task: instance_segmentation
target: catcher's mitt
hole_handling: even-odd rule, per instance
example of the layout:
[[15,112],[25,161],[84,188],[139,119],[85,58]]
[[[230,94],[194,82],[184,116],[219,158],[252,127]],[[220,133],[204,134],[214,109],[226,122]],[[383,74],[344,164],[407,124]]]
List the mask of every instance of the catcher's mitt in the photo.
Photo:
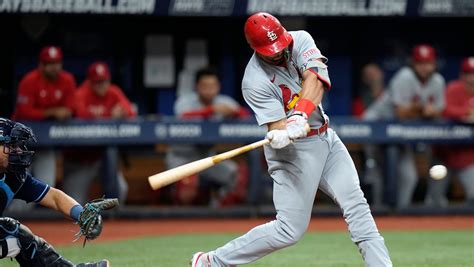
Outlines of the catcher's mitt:
[[110,199],[101,198],[90,201],[84,205],[84,210],[80,213],[78,223],[80,227],[80,231],[75,235],[77,241],[81,236],[85,236],[84,246],[87,240],[91,240],[97,238],[101,234],[102,228],[102,222],[101,211],[111,209],[118,205],[118,199],[114,198]]

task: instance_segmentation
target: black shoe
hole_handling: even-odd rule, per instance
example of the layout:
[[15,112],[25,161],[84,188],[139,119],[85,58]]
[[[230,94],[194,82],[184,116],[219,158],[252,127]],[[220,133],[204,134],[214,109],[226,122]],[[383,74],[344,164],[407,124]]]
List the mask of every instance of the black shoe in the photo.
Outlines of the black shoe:
[[110,264],[108,260],[102,260],[97,262],[91,263],[81,263],[75,266],[78,267],[109,267],[110,265]]

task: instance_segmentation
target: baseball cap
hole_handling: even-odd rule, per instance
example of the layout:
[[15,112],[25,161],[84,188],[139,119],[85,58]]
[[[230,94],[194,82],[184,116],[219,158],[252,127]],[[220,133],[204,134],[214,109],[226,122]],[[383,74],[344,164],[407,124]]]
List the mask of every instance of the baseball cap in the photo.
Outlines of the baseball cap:
[[412,60],[416,62],[432,62],[436,60],[436,54],[435,50],[432,46],[425,44],[421,44],[416,46],[415,46],[412,51]]
[[464,59],[461,66],[461,69],[463,73],[474,73],[474,57],[468,57]]
[[63,57],[62,52],[60,48],[56,46],[46,46],[41,49],[39,57],[40,62],[45,63],[61,62]]
[[107,64],[103,62],[95,62],[89,66],[88,71],[87,78],[92,81],[98,81],[109,80],[110,78],[110,73],[109,68]]

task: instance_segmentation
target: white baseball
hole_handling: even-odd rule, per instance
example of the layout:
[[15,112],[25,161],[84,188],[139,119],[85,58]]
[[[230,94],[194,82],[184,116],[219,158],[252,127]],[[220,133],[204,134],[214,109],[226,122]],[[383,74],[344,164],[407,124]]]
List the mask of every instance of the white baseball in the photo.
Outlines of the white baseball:
[[447,168],[443,165],[435,165],[431,167],[429,171],[430,177],[435,180],[440,180],[446,177],[447,173]]

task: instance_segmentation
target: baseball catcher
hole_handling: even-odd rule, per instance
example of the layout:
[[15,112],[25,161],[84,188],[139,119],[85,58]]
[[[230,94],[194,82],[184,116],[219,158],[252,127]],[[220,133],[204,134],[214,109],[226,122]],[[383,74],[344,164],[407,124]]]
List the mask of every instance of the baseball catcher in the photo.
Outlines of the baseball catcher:
[[61,256],[48,242],[33,233],[30,229],[13,218],[3,217],[3,213],[13,199],[21,199],[27,202],[34,202],[46,207],[56,210],[70,217],[79,225],[80,229],[76,235],[76,239],[84,236],[84,242],[97,238],[102,230],[102,222],[101,211],[113,208],[118,204],[117,199],[99,199],[91,201],[82,206],[65,193],[42,182],[26,171],[30,165],[34,152],[27,148],[27,143],[36,141],[31,129],[23,124],[6,119],[0,117],[0,259],[7,258],[14,258],[23,267],[109,267],[109,260],[102,260],[97,262],[74,264]]

